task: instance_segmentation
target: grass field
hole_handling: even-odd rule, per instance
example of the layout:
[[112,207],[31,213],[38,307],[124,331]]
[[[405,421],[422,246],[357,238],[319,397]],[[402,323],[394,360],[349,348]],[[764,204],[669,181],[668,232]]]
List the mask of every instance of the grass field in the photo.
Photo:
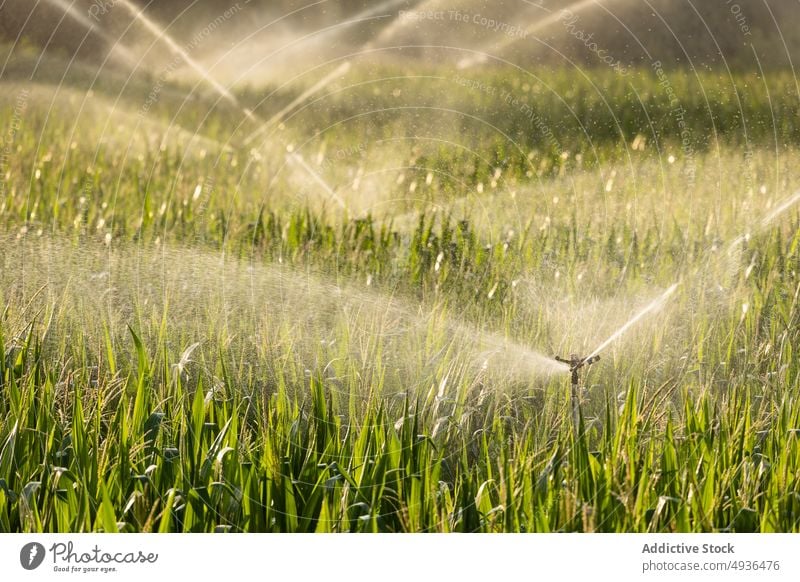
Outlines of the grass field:
[[[612,72],[529,72],[500,66],[464,72],[387,66],[352,72],[264,131],[230,105],[175,83],[153,100],[146,83],[119,92],[114,82],[93,91],[5,76],[0,111],[4,147],[0,229],[0,532],[150,531],[171,532],[558,532],[800,532],[800,217],[790,201],[800,186],[800,95],[792,75],[636,71],[623,81]],[[606,349],[584,378],[578,427],[572,425],[568,374],[551,356],[589,352],[675,283],[676,292]],[[266,120],[303,91],[269,86],[275,97],[261,104],[262,89],[243,89],[236,98]]]

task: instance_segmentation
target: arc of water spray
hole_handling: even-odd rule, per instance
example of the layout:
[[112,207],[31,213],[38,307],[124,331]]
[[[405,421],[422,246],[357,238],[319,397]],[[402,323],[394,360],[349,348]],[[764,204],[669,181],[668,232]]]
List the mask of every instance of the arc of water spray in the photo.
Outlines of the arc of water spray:
[[[597,355],[622,336],[625,332],[648,314],[660,308],[669,298],[673,294],[680,284],[680,282],[672,285],[664,293],[649,304],[602,343],[585,358],[587,360]],[[799,190],[779,204],[760,221],[760,228],[765,228],[794,206],[800,201],[800,191]],[[745,239],[746,235],[741,235],[732,242],[729,248],[729,252],[732,251]]]
[[349,216],[350,212],[348,207],[342,198],[318,175],[298,153],[294,152],[287,155],[287,160],[291,162],[295,163],[305,170],[317,184],[321,186],[328,194],[330,198],[336,202]]
[[[260,137],[284,117],[288,113],[336,80],[349,72],[352,62],[348,59],[343,62],[335,69],[299,95],[267,120],[261,123],[260,127],[245,139],[243,143],[246,147]],[[304,159],[297,153],[292,153],[287,156],[287,160],[300,166],[316,183],[320,185],[337,204],[350,216],[350,210],[344,201],[326,181],[306,163]],[[406,0],[385,0],[379,4],[363,10],[354,16],[351,20],[356,23],[372,17],[384,11],[406,2]],[[361,46],[358,52],[362,52],[368,49],[374,44],[375,40],[371,40]]]
[[282,119],[284,115],[325,87],[339,77],[347,73],[351,66],[350,61],[345,61],[335,69],[312,86],[302,93],[263,123],[260,127],[244,140],[243,143],[246,147],[266,132],[269,128]]
[[763,228],[767,226],[797,203],[800,199],[800,191],[798,191],[781,203],[761,220],[761,227]]
[[74,2],[70,3],[66,0],[46,0],[46,2],[64,11],[66,15],[92,33],[97,35],[110,45],[110,51],[118,56],[129,65],[134,65],[136,60],[130,50],[101,30],[85,15],[75,9]]
[[[506,37],[499,42],[495,42],[490,45],[493,52],[499,52],[523,38],[555,23],[562,19],[565,14],[573,14],[584,11],[594,5],[599,3],[599,0],[581,0],[558,10],[532,24],[526,28],[523,35],[510,37]],[[467,69],[486,60],[484,55],[473,55],[460,60],[457,65],[459,69]]]
[[630,328],[651,312],[655,311],[660,308],[675,291],[678,287],[680,283],[675,283],[670,287],[660,296],[650,303],[590,353],[584,360],[588,360],[596,356],[624,334]]
[[[261,127],[245,139],[243,143],[246,147],[266,132],[272,126],[279,121],[289,112],[326,87],[332,82],[348,73],[352,65],[351,60],[346,60],[334,70],[307,89],[263,123]],[[361,22],[372,17],[379,18],[384,17],[379,13],[393,8],[398,5],[405,4],[407,0],[387,0],[373,7],[364,9],[351,18],[351,22]],[[364,52],[373,46],[378,39],[373,39],[362,45],[357,52]]]
[[172,52],[178,56],[197,73],[223,98],[245,114],[247,118],[257,122],[262,123],[260,119],[249,109],[241,105],[236,97],[224,86],[218,81],[201,65],[196,61],[168,34],[128,0],[115,0],[115,2],[123,7],[152,34],[167,45]]
[[[206,69],[191,57],[175,40],[128,0],[115,0],[123,7],[152,34],[167,45],[171,51],[177,55],[198,74],[223,98],[245,114],[247,118],[259,124],[259,128],[244,141],[246,147],[289,111],[329,84],[338,77],[347,73],[351,65],[350,61],[344,62],[335,70],[299,96],[267,121],[263,120],[251,110],[241,105],[233,93],[223,85]],[[382,4],[365,10],[358,14],[354,20],[369,16],[380,10],[396,4],[402,0],[388,0]],[[330,192],[330,188],[325,184],[326,190]],[[322,180],[317,176],[317,182]],[[63,0],[49,0],[54,2]]]

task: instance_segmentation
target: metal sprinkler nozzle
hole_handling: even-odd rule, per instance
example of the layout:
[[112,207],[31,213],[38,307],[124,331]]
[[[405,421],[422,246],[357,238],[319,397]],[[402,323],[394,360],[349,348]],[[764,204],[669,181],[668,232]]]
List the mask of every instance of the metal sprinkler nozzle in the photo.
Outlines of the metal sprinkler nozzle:
[[578,433],[580,424],[579,383],[579,369],[587,367],[596,362],[600,359],[599,355],[595,355],[588,357],[581,357],[576,354],[570,354],[569,360],[556,356],[555,359],[560,362],[567,364],[571,373],[571,398],[573,418],[573,424],[576,434]]
[[558,361],[569,365],[571,374],[571,380],[573,385],[576,386],[579,384],[579,377],[578,372],[581,368],[586,367],[596,362],[601,358],[598,354],[584,359],[576,354],[570,354],[569,359],[562,358],[557,356],[554,358]]

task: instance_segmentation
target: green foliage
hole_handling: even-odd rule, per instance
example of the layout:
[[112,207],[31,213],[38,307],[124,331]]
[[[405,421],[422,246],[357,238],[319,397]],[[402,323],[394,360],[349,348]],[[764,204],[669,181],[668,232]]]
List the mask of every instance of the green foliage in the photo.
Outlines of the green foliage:
[[[37,297],[0,289],[0,532],[321,532],[800,531],[800,305],[800,239],[797,217],[753,235],[730,258],[717,251],[749,224],[745,215],[762,202],[738,182],[746,152],[739,139],[746,122],[751,146],[781,141],[780,161],[796,162],[793,146],[800,143],[794,79],[702,78],[713,104],[708,105],[688,74],[669,73],[694,141],[699,169],[718,170],[713,131],[731,156],[726,176],[700,174],[696,189],[687,189],[655,151],[680,152],[680,136],[667,98],[652,75],[637,72],[636,91],[597,72],[589,80],[558,72],[538,81],[499,70],[483,81],[523,96],[553,127],[561,146],[536,133],[520,112],[502,108],[485,94],[443,91],[426,106],[477,108],[500,134],[457,125],[481,156],[448,145],[403,153],[407,175],[369,191],[404,204],[388,221],[371,211],[341,217],[306,198],[293,205],[298,188],[276,178],[283,157],[241,174],[254,155],[245,149],[193,158],[176,145],[146,145],[129,158],[126,149],[95,148],[88,137],[73,149],[64,115],[47,122],[34,106],[21,122],[0,201],[0,224],[9,235],[0,257],[10,270],[4,249],[53,232],[66,248],[82,248],[96,238],[145,253],[171,245],[224,252],[232,260],[311,271],[334,281],[359,281],[433,312],[409,353],[394,353],[379,332],[354,336],[334,318],[326,348],[301,346],[302,321],[274,337],[256,338],[260,351],[237,350],[226,324],[208,323],[197,366],[186,372],[197,339],[174,324],[180,305],[136,305],[121,320],[90,312],[102,333],[90,335],[60,310],[25,311]],[[608,300],[627,317],[627,296],[685,281],[673,298],[681,322],[640,338],[633,353],[611,356],[593,371],[578,426],[573,428],[565,376],[539,381],[500,381],[475,371],[435,315],[444,313],[535,346],[556,346],[565,334],[543,313],[565,296]],[[408,110],[378,102],[382,115],[320,139],[326,147],[385,140],[405,124]],[[177,121],[226,143],[229,112],[187,106]],[[306,127],[327,127],[356,105],[338,96],[325,110],[308,108]],[[736,183],[729,192],[750,201],[750,210],[726,210],[719,197],[723,179]],[[520,288],[544,289],[551,303],[531,308]],[[755,158],[754,180],[770,172],[776,160]],[[626,186],[613,186],[614,177],[629,165],[634,168]],[[628,149],[637,135],[648,135],[650,150]],[[727,81],[743,96],[744,111],[733,103]],[[406,93],[425,93],[404,79]]]

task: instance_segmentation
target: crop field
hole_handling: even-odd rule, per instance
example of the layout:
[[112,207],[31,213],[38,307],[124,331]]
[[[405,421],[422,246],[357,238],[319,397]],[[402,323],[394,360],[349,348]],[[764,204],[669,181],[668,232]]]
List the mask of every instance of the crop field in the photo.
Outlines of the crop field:
[[[0,377],[0,532],[800,532],[800,88],[790,67],[714,70],[639,64],[624,73],[607,67],[520,66],[499,59],[473,67],[376,55],[335,60],[308,75],[219,86],[213,68],[182,58],[182,75],[124,74],[71,61],[72,54],[9,41],[0,50]],[[581,370],[579,391],[573,399],[569,368],[554,358],[599,353],[600,361]]]

